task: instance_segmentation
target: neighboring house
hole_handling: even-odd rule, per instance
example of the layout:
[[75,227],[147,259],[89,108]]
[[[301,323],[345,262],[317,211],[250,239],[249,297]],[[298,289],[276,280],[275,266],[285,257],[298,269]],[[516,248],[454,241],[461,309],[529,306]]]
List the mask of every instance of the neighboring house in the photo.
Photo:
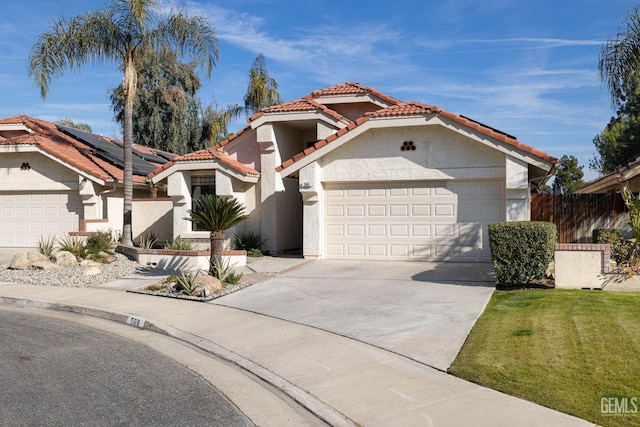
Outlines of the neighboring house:
[[[25,116],[16,116],[0,120],[0,247],[35,247],[41,236],[52,236],[63,237],[66,233],[83,232],[101,229],[121,230],[123,213],[122,166],[122,145],[120,141]],[[149,197],[149,189],[145,176],[175,156],[135,145],[133,166],[134,178],[134,197]]]
[[589,183],[584,187],[574,192],[576,194],[612,193],[619,192],[622,187],[627,183],[635,194],[640,191],[640,158],[638,158],[617,170],[593,181]]
[[487,225],[499,221],[530,220],[530,189],[544,183],[554,172],[556,159],[519,141],[514,137],[465,117],[419,102],[402,102],[358,83],[346,83],[315,91],[301,99],[266,108],[250,117],[248,126],[215,147],[180,156],[149,175],[154,183],[165,184],[173,205],[173,236],[206,240],[208,233],[196,230],[185,219],[195,197],[204,193],[235,197],[246,206],[252,218],[238,228],[261,233],[266,240],[265,249],[276,252],[300,249],[306,258],[333,259],[490,261]]

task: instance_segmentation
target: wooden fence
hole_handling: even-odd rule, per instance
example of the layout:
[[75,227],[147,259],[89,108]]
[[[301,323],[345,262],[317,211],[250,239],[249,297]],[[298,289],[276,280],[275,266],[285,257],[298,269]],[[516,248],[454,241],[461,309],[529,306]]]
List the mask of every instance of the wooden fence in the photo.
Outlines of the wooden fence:
[[558,243],[591,243],[592,230],[600,228],[616,228],[621,229],[625,228],[628,216],[622,197],[616,193],[590,194],[571,194],[567,195],[553,194],[535,194],[531,194],[531,221],[547,221],[555,223],[558,229]]

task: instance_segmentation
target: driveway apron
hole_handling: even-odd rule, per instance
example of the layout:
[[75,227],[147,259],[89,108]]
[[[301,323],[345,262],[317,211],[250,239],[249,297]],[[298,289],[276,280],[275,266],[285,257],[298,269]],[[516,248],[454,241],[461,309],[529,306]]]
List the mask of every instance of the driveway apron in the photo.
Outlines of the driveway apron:
[[441,370],[446,371],[454,360],[474,324],[486,305],[495,287],[491,264],[460,263],[394,262],[323,260],[305,264],[294,270],[216,300],[215,304],[241,309],[322,329],[388,350]]

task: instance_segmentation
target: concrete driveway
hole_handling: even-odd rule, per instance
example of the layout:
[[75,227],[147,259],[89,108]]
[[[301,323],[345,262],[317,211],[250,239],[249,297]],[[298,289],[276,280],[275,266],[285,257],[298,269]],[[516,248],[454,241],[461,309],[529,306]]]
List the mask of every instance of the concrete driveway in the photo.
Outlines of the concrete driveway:
[[323,261],[309,263],[269,280],[215,300],[215,304],[233,307],[318,328],[361,341],[405,356],[438,369],[445,371],[454,360],[476,320],[483,310],[494,289],[493,268],[491,264],[351,261]]

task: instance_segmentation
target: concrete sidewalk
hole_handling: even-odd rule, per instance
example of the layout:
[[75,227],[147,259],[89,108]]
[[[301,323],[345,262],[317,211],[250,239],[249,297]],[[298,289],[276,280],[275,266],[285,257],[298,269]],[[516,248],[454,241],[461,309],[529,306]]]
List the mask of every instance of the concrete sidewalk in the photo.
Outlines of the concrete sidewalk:
[[365,425],[370,426],[589,426],[594,424],[459,379],[396,354],[344,337],[307,326],[220,305],[134,294],[112,289],[50,287],[4,284],[0,288],[0,303],[18,306],[31,306],[76,312],[124,323],[133,315],[146,329],[158,331],[188,342],[249,371],[286,393],[329,424],[339,426]]

